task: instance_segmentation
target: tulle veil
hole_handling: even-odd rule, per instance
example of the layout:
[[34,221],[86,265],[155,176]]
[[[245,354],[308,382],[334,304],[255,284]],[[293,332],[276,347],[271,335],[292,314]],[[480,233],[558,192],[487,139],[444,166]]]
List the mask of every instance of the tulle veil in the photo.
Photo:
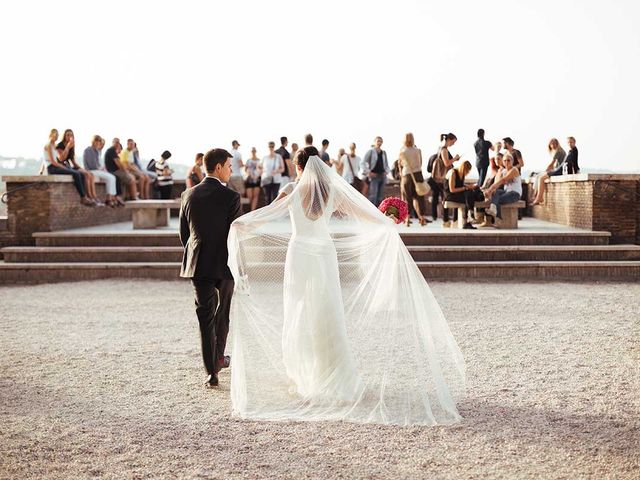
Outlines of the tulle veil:
[[[401,425],[429,425],[454,423],[460,419],[456,406],[465,389],[465,360],[430,289],[402,241],[394,223],[316,156],[311,156],[293,192],[284,198],[241,217],[232,224],[228,240],[229,264],[236,283],[231,312],[232,359],[231,396],[234,414],[250,419],[273,420],[332,420]],[[358,373],[351,394],[342,395],[295,388],[303,379],[293,377],[297,360],[286,353],[292,342],[304,350],[303,335],[311,350],[322,341],[325,349],[337,348],[337,329],[347,340],[351,364]],[[344,362],[324,365],[327,384],[352,381],[344,378]],[[311,328],[304,324],[316,310],[323,312]],[[307,353],[309,368],[317,368],[316,354]],[[298,328],[292,340],[291,322]],[[340,350],[326,354],[341,356]]]

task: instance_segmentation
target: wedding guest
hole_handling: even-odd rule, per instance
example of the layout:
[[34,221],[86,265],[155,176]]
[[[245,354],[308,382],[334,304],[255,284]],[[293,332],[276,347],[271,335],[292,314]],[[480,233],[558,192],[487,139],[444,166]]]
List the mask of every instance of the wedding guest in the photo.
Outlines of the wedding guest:
[[550,177],[562,175],[565,167],[565,162],[566,154],[556,138],[552,138],[548,145],[548,149],[551,159],[545,170],[545,172],[537,176],[535,180],[535,197],[532,205],[538,205],[543,203],[546,186],[546,182]]
[[281,147],[276,150],[276,152],[283,159],[284,167],[285,168],[281,179],[280,190],[289,183],[295,180],[295,169],[292,161],[292,157],[287,149],[288,141],[287,137],[280,137]]
[[345,149],[343,148],[339,148],[337,158],[329,160],[332,168],[338,175],[342,176],[344,169],[344,164],[342,160],[345,154]]
[[58,152],[59,162],[69,168],[77,171],[82,174],[85,187],[86,196],[98,206],[104,206],[104,204],[98,200],[94,182],[94,178],[92,174],[78,165],[75,159],[75,140],[73,131],[71,129],[67,129],[64,133],[61,141],[57,144],[56,148]]
[[292,178],[295,178],[297,175],[297,173],[294,160],[297,152],[298,152],[299,147],[297,143],[292,143],[291,147],[291,151],[290,158],[292,162],[294,165]]
[[343,168],[342,173],[342,177],[357,190],[361,192],[362,190],[362,185],[364,184],[363,177],[359,169],[361,164],[361,158],[356,155],[356,144],[352,142],[349,146],[349,153],[342,156],[342,160]]
[[166,199],[171,199],[171,195],[173,187],[173,176],[172,178],[173,171],[168,164],[168,160],[171,156],[170,151],[165,151],[161,154],[161,158],[155,164],[157,176],[157,185],[160,192],[161,199],[168,200]]
[[464,229],[476,229],[469,220],[469,212],[473,211],[474,206],[476,201],[482,201],[485,197],[477,185],[465,185],[465,177],[470,173],[472,166],[469,161],[464,161],[459,163],[457,167],[452,168],[446,175],[445,191],[445,200],[465,204],[464,218],[465,222],[463,226]]
[[313,147],[313,138],[312,134],[309,133],[305,135],[305,148],[308,147]]
[[[484,212],[488,215],[501,219],[501,206],[506,204],[518,202],[522,195],[522,182],[519,170],[513,164],[513,159],[510,153],[506,153],[503,158],[504,167],[499,172],[493,185],[484,192],[485,198],[491,198],[491,206]],[[481,226],[487,226],[487,219]]]
[[490,164],[489,155],[489,150],[493,150],[494,148],[491,142],[485,140],[485,133],[484,129],[479,129],[477,133],[478,138],[474,144],[474,148],[476,153],[476,165],[479,175],[478,185],[483,185]]
[[284,163],[281,157],[275,151],[275,142],[269,142],[268,146],[269,150],[269,154],[263,157],[259,166],[259,170],[261,173],[261,185],[264,191],[265,201],[267,205],[273,202],[278,194],[280,187],[282,172],[284,172]]
[[[128,198],[132,200],[139,200],[138,192],[135,177],[129,173],[120,161],[119,157],[122,150],[122,146],[120,143],[118,138],[114,138],[112,142],[112,146],[106,150],[104,160],[104,165],[107,171],[111,173],[118,179],[122,186],[123,196],[125,191],[128,195]],[[123,204],[122,200],[118,199],[119,204]]]
[[89,199],[86,194],[84,177],[80,171],[69,168],[60,162],[58,149],[56,147],[56,143],[59,137],[59,133],[57,129],[51,129],[49,137],[49,141],[44,147],[44,160],[47,166],[47,173],[50,175],[71,175],[74,186],[79,194],[81,203],[86,206],[96,206],[95,202]]
[[260,160],[257,156],[255,147],[252,147],[251,152],[251,156],[245,164],[245,170],[246,176],[245,183],[247,198],[249,199],[250,211],[256,210],[258,204],[260,191],[260,175],[259,171]]
[[329,142],[327,139],[323,139],[322,142],[322,147],[319,153],[319,157],[329,166],[331,166],[330,156],[328,152]]
[[227,187],[239,193],[241,196],[244,195],[244,180],[242,174],[244,167],[242,156],[238,149],[240,145],[237,140],[232,140],[232,148],[230,152],[232,156],[231,164],[232,166],[232,174],[229,180]]
[[134,157],[135,143],[132,139],[128,139],[126,148],[121,150],[119,157],[122,165],[127,172],[132,175],[139,184],[139,190],[141,199],[150,199],[150,178],[140,169],[135,164]]
[[[457,137],[452,133],[449,133],[440,135],[441,145],[438,150],[436,159],[433,164],[433,168],[428,183],[431,188],[432,194],[432,217],[434,221],[437,219],[438,205],[441,198],[444,205],[446,176],[448,171],[451,170],[455,161],[459,160],[459,155],[453,157],[449,151],[449,147],[453,146],[457,142]],[[448,209],[443,207],[443,227],[448,229],[451,225]]]
[[511,155],[513,159],[514,165],[520,172],[524,165],[524,161],[522,155],[520,151],[514,148],[514,141],[509,137],[503,138],[503,143],[505,148]]
[[101,150],[104,144],[104,140],[98,135],[94,135],[90,146],[85,149],[83,153],[83,167],[92,174],[94,179],[100,179],[105,182],[106,198],[106,206],[115,207],[119,206],[116,196],[116,177],[112,174],[106,171],[102,165],[100,159]]
[[576,141],[574,137],[570,136],[567,140],[568,141],[569,151],[566,158],[567,168],[567,174],[578,174],[580,171],[578,164],[578,150],[576,146]]
[[186,187],[191,188],[198,184],[202,181],[204,177],[203,168],[203,161],[204,153],[197,153],[195,158],[195,162],[189,169],[186,176]]
[[381,149],[383,142],[382,137],[378,136],[375,139],[373,148],[367,151],[361,163],[361,169],[369,182],[368,199],[378,208],[384,194],[384,188],[386,184],[387,175],[390,171],[387,155],[385,151]]
[[[401,175],[400,186],[402,199],[409,205],[413,205],[420,225],[423,226],[429,222],[425,219],[426,213],[426,207],[424,195],[418,195],[417,190],[416,183],[424,183],[422,171],[422,155],[420,149],[416,148],[413,134],[408,132],[405,136],[404,145],[400,151],[398,165],[401,171]],[[408,215],[405,222],[407,226],[411,225],[411,219]]]

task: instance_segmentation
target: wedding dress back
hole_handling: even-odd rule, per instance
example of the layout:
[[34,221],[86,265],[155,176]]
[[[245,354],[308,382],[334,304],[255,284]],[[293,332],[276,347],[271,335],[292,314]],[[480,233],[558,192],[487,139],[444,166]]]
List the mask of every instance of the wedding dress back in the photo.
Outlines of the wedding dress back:
[[229,238],[229,265],[237,282],[231,314],[233,364],[231,394],[234,413],[245,418],[272,420],[338,420],[405,425],[428,425],[452,423],[460,419],[455,402],[464,394],[465,378],[463,357],[433,295],[398,234],[395,225],[316,156],[310,158],[296,188],[285,198],[241,217],[233,223]]

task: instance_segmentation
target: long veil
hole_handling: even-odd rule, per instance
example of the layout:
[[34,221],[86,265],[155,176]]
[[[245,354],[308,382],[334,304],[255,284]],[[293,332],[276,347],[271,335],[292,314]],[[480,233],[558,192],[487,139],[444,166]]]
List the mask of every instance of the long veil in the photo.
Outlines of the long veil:
[[[463,357],[434,296],[402,241],[394,223],[315,155],[310,158],[293,192],[282,199],[239,218],[232,225],[229,237],[229,262],[236,284],[231,310],[232,352],[231,395],[234,413],[244,418],[271,420],[333,420],[402,425],[450,424],[459,420],[456,403],[465,392],[465,367]],[[344,369],[355,368],[351,393],[346,395],[295,388],[304,379],[294,378],[297,359],[286,355],[292,343],[310,349],[322,342],[321,354],[306,350],[310,370],[324,364],[323,382],[344,382]],[[321,356],[342,356],[346,347],[349,361],[322,362]],[[323,313],[308,326],[309,317],[318,311]]]

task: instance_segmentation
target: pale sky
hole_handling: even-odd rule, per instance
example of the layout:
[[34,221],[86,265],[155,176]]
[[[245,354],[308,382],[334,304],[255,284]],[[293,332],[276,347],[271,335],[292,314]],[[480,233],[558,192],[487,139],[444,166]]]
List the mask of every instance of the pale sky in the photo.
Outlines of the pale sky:
[[214,147],[229,147],[232,139],[239,139],[244,157],[254,145],[265,155],[267,142],[284,135],[301,144],[306,132],[331,140],[330,153],[355,141],[361,156],[377,134],[385,139],[384,147],[394,159],[408,130],[425,153],[436,152],[439,134],[451,131],[459,137],[455,150],[475,163],[472,145],[478,128],[484,128],[490,141],[510,135],[522,151],[528,169],[542,169],[548,162],[547,143],[554,136],[565,146],[568,134],[577,137],[581,167],[640,171],[640,2],[636,0],[563,0],[333,1],[98,1],[18,1],[0,2],[0,108],[0,155],[40,158],[50,128],[74,128],[79,154],[93,135],[136,139],[143,158],[157,157],[164,149],[172,150],[174,162],[190,163],[196,153]]

